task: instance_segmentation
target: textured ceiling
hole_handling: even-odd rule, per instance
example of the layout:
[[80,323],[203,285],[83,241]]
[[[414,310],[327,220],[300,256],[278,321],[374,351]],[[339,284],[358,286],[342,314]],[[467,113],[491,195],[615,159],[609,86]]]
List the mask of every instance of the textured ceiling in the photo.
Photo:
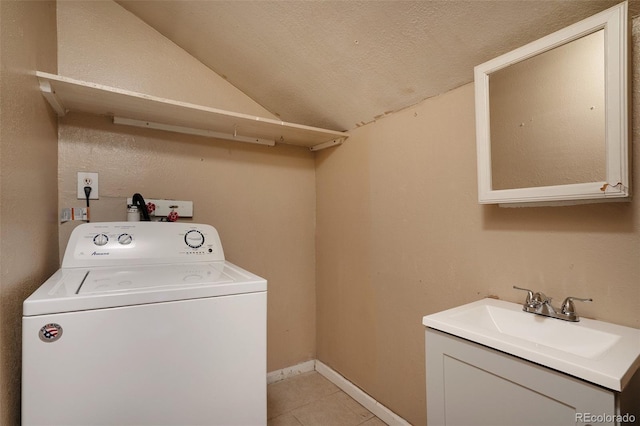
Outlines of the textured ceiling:
[[[174,42],[264,107],[285,121],[336,130],[348,130],[472,81],[474,66],[562,28],[616,4],[619,0],[510,0],[334,1],[177,1],[118,0],[118,3]],[[631,17],[640,14],[640,0],[629,2]]]

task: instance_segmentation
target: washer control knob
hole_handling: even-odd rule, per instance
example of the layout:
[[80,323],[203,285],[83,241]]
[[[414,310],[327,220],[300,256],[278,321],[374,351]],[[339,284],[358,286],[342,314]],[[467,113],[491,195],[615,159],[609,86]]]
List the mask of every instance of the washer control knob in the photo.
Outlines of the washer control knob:
[[186,233],[184,238],[186,245],[192,248],[199,248],[204,244],[205,240],[204,235],[200,231],[196,230],[191,230]]
[[129,234],[128,234],[125,233],[118,236],[118,242],[122,245],[127,245],[131,244],[132,240],[132,236]]
[[103,246],[107,244],[109,240],[108,236],[105,234],[97,234],[93,239],[94,244],[99,246]]

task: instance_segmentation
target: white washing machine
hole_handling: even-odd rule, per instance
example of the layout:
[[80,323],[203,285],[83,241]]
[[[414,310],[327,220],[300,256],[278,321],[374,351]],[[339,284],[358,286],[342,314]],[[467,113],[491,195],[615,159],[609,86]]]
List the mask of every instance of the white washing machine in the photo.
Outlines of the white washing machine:
[[62,267],[23,303],[22,425],[266,425],[266,315],[267,281],[226,261],[217,231],[212,226],[185,223],[136,222],[84,223],[73,231],[63,259]]

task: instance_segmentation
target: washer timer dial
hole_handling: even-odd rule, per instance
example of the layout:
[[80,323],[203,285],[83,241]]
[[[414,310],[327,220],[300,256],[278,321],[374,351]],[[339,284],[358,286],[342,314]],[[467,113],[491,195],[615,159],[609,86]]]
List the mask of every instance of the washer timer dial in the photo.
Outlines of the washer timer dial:
[[106,245],[108,243],[109,239],[107,235],[103,233],[94,236],[93,241],[95,245],[102,246]]
[[199,248],[204,244],[205,240],[204,235],[200,231],[196,230],[189,230],[185,235],[184,240],[187,245],[191,248]]

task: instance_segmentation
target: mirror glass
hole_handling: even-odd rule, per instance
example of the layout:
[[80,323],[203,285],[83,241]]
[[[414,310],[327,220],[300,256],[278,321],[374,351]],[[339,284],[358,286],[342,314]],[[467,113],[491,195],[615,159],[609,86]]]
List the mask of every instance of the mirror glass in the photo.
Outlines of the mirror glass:
[[475,69],[479,192],[479,202],[484,203],[516,203],[571,200],[594,200],[629,196],[628,157],[626,45],[627,32],[626,2],[588,19],[479,66]]
[[606,177],[604,86],[604,29],[492,73],[489,78],[492,189],[505,189],[570,184],[595,181],[604,181]]

